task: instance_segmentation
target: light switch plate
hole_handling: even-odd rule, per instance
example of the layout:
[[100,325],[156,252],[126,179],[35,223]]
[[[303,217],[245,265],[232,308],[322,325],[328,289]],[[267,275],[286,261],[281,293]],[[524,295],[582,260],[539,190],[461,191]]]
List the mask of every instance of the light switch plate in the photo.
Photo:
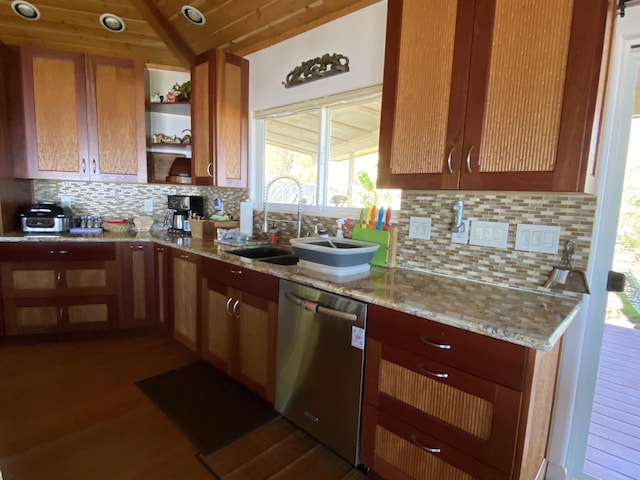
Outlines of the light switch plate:
[[530,224],[517,224],[515,248],[517,250],[540,253],[557,254],[559,246],[560,230],[560,226],[554,226]]
[[144,202],[144,213],[153,213],[153,199],[145,199]]
[[507,239],[509,224],[501,222],[493,222],[473,220],[471,223],[471,229],[469,242],[471,245],[484,246],[498,248],[507,248]]
[[60,196],[61,206],[71,208],[72,206],[72,197],[69,195],[62,195]]
[[409,232],[409,238],[421,239],[424,240],[430,240],[431,228],[431,217],[414,217],[410,217]]

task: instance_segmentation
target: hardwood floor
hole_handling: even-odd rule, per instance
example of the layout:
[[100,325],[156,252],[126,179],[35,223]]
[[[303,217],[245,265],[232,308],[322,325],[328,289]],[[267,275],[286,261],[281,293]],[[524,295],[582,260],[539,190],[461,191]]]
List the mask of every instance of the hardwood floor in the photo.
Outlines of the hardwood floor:
[[197,357],[185,347],[164,336],[73,342],[0,348],[0,468],[3,480],[167,480],[171,479],[212,480],[211,476],[196,458],[196,450],[170,422],[134,385],[136,381],[196,361]]

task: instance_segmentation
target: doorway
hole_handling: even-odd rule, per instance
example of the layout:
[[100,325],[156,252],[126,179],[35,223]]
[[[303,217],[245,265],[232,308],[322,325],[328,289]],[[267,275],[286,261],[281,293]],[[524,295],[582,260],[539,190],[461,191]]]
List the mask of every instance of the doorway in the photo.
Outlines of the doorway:
[[604,330],[584,464],[584,473],[598,479],[607,480],[630,480],[640,478],[640,383],[637,379],[637,373],[640,369],[640,97],[638,90],[640,84],[637,80],[633,117],[631,122],[622,195],[612,270],[626,274],[625,291],[608,293]]

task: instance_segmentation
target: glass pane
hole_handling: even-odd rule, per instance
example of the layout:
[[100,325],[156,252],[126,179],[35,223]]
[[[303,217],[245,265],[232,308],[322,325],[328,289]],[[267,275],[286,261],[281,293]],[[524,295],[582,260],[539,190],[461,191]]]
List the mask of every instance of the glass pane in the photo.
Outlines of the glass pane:
[[328,206],[343,207],[359,207],[375,205],[382,206],[390,206],[396,209],[400,208],[400,190],[375,190],[377,175],[378,149],[381,101],[379,100],[332,109],[330,117],[330,159],[328,165],[327,200]]
[[[318,149],[319,111],[312,111],[265,119],[265,179],[267,183],[278,177],[287,176],[295,178],[303,187],[303,203],[310,205],[316,205],[316,199],[318,160],[317,155]],[[289,198],[283,197],[279,200],[273,199],[269,200],[278,203],[297,203],[297,196]]]

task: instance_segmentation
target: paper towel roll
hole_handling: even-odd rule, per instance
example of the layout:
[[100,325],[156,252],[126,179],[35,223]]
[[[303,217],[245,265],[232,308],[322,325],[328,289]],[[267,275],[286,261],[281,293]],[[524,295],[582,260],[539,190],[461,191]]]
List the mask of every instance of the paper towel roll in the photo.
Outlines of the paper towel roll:
[[250,238],[253,234],[253,201],[241,201],[240,204],[240,233],[244,235],[248,235]]

